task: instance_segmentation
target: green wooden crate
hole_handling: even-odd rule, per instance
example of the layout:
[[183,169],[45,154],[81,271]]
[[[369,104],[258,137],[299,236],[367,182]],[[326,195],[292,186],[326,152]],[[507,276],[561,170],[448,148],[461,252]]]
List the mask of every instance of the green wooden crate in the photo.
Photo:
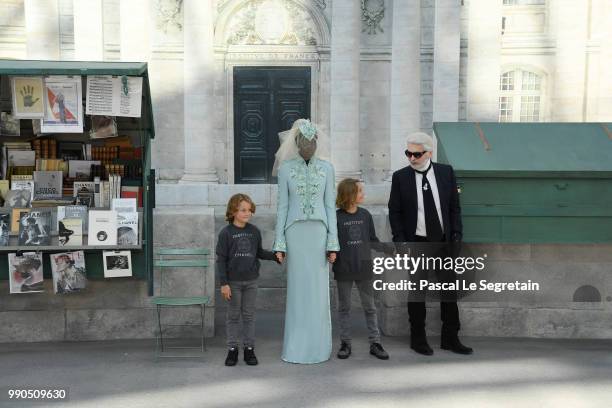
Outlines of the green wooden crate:
[[462,123],[435,122],[434,131],[437,141],[437,161],[454,166],[459,186],[464,225],[464,240],[472,242],[547,243],[612,243],[612,132],[612,125],[605,123]]

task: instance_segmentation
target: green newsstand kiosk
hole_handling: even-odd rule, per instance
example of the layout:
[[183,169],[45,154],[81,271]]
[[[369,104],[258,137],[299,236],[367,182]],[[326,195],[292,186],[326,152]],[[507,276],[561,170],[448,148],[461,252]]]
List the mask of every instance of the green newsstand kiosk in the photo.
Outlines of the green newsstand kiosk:
[[[142,206],[139,210],[139,236],[138,245],[102,247],[98,246],[58,246],[57,227],[52,227],[51,245],[42,247],[18,246],[17,233],[11,233],[8,246],[0,247],[0,279],[8,280],[8,253],[20,251],[39,251],[43,253],[44,279],[51,279],[51,272],[49,254],[74,250],[84,250],[88,279],[104,279],[102,257],[102,250],[131,250],[133,278],[147,279],[149,296],[153,295],[153,219],[155,175],[151,165],[151,141],[154,137],[154,124],[150,90],[146,63],[134,62],[95,62],[61,61],[7,60],[0,59],[0,112],[12,112],[12,96],[10,76],[47,76],[53,75],[74,76],[82,76],[83,112],[85,112],[87,75],[137,76],[143,78],[141,113],[140,118],[124,117],[116,117],[118,134],[129,136],[134,147],[140,147],[142,152],[138,161],[143,175],[122,181],[122,186],[142,187]],[[21,135],[17,137],[0,133],[0,143],[30,141],[36,139],[32,127],[31,120],[24,119],[20,121]],[[84,134],[67,134],[39,135],[43,138],[53,137],[58,141],[91,142],[87,131],[90,127],[88,116],[84,114]]]
[[579,244],[612,243],[612,125],[607,123],[502,123],[436,122],[433,127],[437,142],[437,161],[454,166],[460,192],[464,229],[465,242],[490,243],[575,243]]

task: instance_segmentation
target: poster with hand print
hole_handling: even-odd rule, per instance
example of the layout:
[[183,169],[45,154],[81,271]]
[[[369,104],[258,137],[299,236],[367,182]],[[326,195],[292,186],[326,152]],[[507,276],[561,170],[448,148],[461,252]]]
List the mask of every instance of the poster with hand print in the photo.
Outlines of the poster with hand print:
[[15,118],[24,119],[38,119],[44,117],[43,77],[12,77],[11,82],[13,109],[12,113]]

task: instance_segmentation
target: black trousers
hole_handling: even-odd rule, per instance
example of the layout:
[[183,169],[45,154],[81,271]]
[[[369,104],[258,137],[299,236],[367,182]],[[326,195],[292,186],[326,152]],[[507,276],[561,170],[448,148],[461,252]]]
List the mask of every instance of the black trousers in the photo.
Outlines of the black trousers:
[[[441,317],[442,325],[441,337],[452,337],[456,336],[460,328],[460,321],[458,308],[456,291],[444,291],[440,296]],[[425,296],[425,292],[417,292],[413,297],[417,301],[408,301],[407,304],[410,326],[411,326],[411,336],[425,336],[425,331],[426,311]],[[435,270],[435,276],[439,282],[454,282],[454,271],[439,271]],[[445,254],[440,252],[440,247],[432,244],[432,248],[425,255],[430,256],[435,255],[440,256]],[[417,281],[421,279],[426,279],[427,274],[420,271],[413,276]],[[428,243],[425,237],[415,236],[415,242],[420,243]]]

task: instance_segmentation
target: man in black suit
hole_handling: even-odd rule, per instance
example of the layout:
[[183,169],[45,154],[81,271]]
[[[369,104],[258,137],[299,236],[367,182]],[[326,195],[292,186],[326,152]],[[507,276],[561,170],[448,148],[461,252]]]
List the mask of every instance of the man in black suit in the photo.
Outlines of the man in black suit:
[[[406,153],[409,161],[409,165],[393,173],[390,199],[388,204],[390,224],[394,242],[446,243],[442,247],[458,246],[462,238],[462,227],[460,203],[454,171],[451,166],[432,162],[433,140],[428,134],[417,132],[408,136]],[[441,348],[461,354],[470,354],[474,351],[460,342],[458,336],[460,325],[456,294],[452,291],[441,298],[441,309],[442,329]],[[433,351],[427,342],[425,331],[426,309],[424,299],[408,302],[408,311],[411,328],[411,348],[420,354],[432,355]],[[439,280],[447,281],[453,279],[454,272],[444,275],[443,271],[436,271]]]

